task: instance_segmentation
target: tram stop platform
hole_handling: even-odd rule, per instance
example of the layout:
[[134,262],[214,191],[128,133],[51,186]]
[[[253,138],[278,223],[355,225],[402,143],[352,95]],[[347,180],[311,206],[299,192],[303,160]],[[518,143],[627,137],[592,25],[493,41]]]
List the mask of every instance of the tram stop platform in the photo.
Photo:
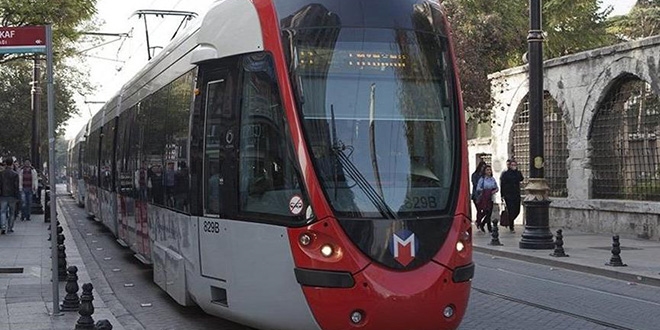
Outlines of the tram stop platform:
[[[474,251],[489,254],[495,257],[502,257],[540,264],[608,277],[626,281],[632,284],[636,283],[656,286],[660,286],[660,241],[653,241],[640,239],[620,238],[621,250],[620,256],[626,267],[614,267],[606,265],[612,256],[612,235],[588,233],[563,229],[564,251],[570,256],[561,258],[550,256],[555,250],[528,250],[519,248],[519,243],[524,230],[524,226],[516,226],[515,233],[510,233],[508,228],[499,226],[499,239],[503,246],[496,246],[490,245],[492,238],[490,233],[481,233],[477,228],[473,227],[474,238],[473,239]],[[553,234],[560,228],[550,228]]]
[[[0,236],[0,330],[68,330],[73,329],[79,316],[78,312],[64,312],[59,316],[51,316],[52,312],[51,251],[51,242],[47,240],[50,232],[46,229],[51,225],[44,222],[44,216],[33,214],[30,221],[20,221],[20,216],[15,223],[14,232]],[[68,266],[74,265],[78,268],[79,286],[85,283],[92,283],[94,287],[94,298],[93,303],[95,311],[92,316],[95,321],[106,319],[110,321],[114,330],[125,330],[106,305],[102,296],[109,288],[107,284],[92,281],[85,265],[80,255],[76,242],[67,225],[67,221],[60,221],[64,230],[67,259]],[[66,293],[64,288],[66,282],[62,281],[59,285],[59,303],[61,303]],[[81,288],[77,294],[83,293]]]

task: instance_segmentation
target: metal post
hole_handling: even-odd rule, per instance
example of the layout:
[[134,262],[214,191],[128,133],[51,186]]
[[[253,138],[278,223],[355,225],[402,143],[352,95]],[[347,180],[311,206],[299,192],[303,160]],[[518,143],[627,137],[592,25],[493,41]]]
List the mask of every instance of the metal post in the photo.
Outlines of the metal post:
[[[49,146],[49,160],[48,162],[49,176],[51,183],[51,198],[50,202],[51,220],[51,233],[57,233],[56,195],[55,183],[55,150],[56,152],[55,143],[56,139],[55,130],[55,124],[54,103],[55,99],[53,81],[53,56],[52,33],[52,26],[47,24],[46,31],[47,81],[48,126]],[[52,267],[53,310],[53,315],[60,314],[59,305],[59,290],[58,267],[58,256],[57,239],[51,239]]]
[[[38,174],[41,173],[40,169],[41,165],[40,154],[40,146],[41,138],[40,140],[41,116],[41,96],[42,92],[40,80],[41,78],[41,67],[40,63],[41,59],[39,54],[34,54],[33,77],[31,93],[32,97],[32,112],[33,116],[32,121],[32,130],[31,153],[30,157],[33,165],[37,170]],[[43,208],[41,204],[41,199],[38,191],[35,191],[33,201],[31,207],[31,213],[36,214],[41,214]]]
[[33,118],[32,119],[32,128],[31,151],[30,159],[34,165],[38,167],[39,161],[39,132],[41,100],[41,95],[42,91],[40,85],[40,63],[39,54],[34,54],[33,71],[33,78],[31,92],[31,101]]
[[525,228],[518,246],[523,249],[554,249],[553,236],[549,229],[549,207],[550,201],[548,196],[549,188],[544,177],[544,156],[543,101],[544,90],[543,83],[543,36],[541,16],[542,0],[529,0],[530,12],[530,30],[528,36],[529,74],[529,124],[530,146],[530,175],[529,182],[526,188],[527,194],[523,203],[525,207]]

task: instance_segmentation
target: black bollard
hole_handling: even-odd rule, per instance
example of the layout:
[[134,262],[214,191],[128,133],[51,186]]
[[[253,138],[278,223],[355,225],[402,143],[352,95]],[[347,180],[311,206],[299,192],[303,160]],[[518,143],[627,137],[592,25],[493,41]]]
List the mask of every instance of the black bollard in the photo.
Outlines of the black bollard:
[[[63,235],[63,228],[60,226],[58,226],[57,228],[58,242],[59,245],[59,238],[61,234],[62,236],[63,241],[65,239]],[[49,233],[48,241],[51,241],[52,237],[52,233]]]
[[63,228],[61,227],[57,227],[57,239],[58,245],[64,245],[65,237],[63,233]]
[[562,229],[558,229],[556,235],[555,244],[555,248],[554,253],[550,254],[550,256],[557,257],[568,257],[570,256],[565,253],[565,251],[563,247],[564,244],[563,239],[563,233]]
[[612,256],[609,262],[604,265],[610,266],[617,267],[623,267],[628,266],[622,262],[622,259],[620,255],[621,252],[619,239],[619,235],[616,235],[611,238],[613,239],[612,248],[611,253],[612,251]]
[[493,223],[493,227],[491,235],[491,241],[489,244],[489,245],[494,246],[500,246],[504,245],[500,242],[499,237],[498,221],[497,220],[493,220],[492,223]]
[[66,281],[67,275],[67,265],[65,247],[64,245],[58,245],[58,280],[61,281]]
[[95,330],[112,330],[113,328],[112,324],[106,319],[104,319],[96,322],[95,326]]
[[67,284],[66,282],[65,290],[67,293],[61,305],[61,311],[78,311],[80,307],[80,300],[78,294],[79,289],[77,272],[78,270],[76,266],[70,266],[66,269],[68,273],[66,278]]
[[44,206],[44,222],[46,223],[50,223],[51,219],[50,205],[50,201],[47,201]]
[[79,312],[80,317],[77,321],[75,326],[75,330],[94,330],[94,321],[92,315],[94,312],[94,307],[92,302],[94,298],[92,293],[93,287],[91,283],[85,283],[82,287],[82,294],[80,299],[81,301]]

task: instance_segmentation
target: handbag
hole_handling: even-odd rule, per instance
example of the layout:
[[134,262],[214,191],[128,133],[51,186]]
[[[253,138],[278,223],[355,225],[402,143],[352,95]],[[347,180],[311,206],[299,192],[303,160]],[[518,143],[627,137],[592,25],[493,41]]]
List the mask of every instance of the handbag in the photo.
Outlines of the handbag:
[[500,225],[506,227],[510,226],[510,221],[508,211],[506,208],[506,204],[504,202],[502,205],[502,211],[500,215]]

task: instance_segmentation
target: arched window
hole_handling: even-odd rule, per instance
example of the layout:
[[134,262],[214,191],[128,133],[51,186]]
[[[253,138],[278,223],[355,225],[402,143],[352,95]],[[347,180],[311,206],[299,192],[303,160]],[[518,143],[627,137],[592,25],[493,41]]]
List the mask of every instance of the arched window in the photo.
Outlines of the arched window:
[[658,96],[654,94],[649,84],[630,74],[616,81],[599,107],[593,120],[590,136],[592,150],[591,163],[593,174],[592,197],[606,199],[646,200],[660,201],[660,160],[657,141],[660,130],[660,104]]
[[[568,177],[567,164],[567,160],[569,155],[567,133],[565,124],[562,117],[562,113],[557,103],[551,95],[546,91],[544,94],[544,139],[545,177],[550,188],[550,196],[555,197],[564,197],[568,196],[566,182]],[[530,149],[529,134],[529,101],[527,95],[518,107],[516,120],[513,125],[509,150],[510,150],[509,156],[517,161],[518,167],[525,177],[525,182],[520,188],[524,190],[529,176]],[[520,192],[524,195],[524,191]]]

